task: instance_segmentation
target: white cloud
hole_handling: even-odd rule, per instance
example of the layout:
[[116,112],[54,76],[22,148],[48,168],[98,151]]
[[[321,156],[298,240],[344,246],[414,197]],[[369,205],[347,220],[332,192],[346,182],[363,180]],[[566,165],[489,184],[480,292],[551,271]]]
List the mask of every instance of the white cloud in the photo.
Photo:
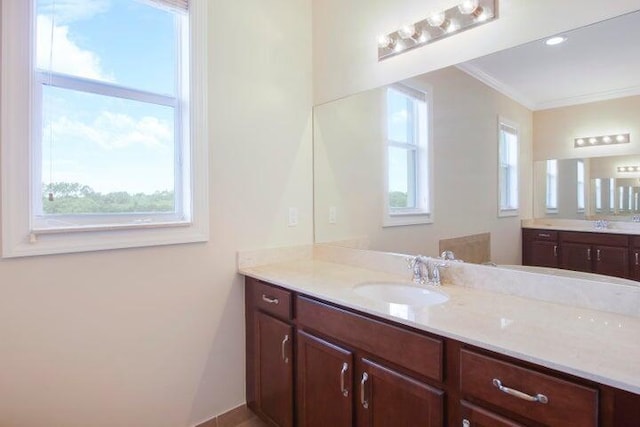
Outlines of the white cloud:
[[89,19],[98,14],[108,11],[110,7],[110,0],[40,0],[38,6],[38,14],[43,14],[50,17],[55,16],[56,23],[63,24]]
[[51,124],[55,140],[63,140],[67,139],[89,141],[106,150],[122,149],[135,145],[142,145],[149,148],[171,147],[173,139],[173,130],[171,124],[150,116],[143,117],[137,120],[126,114],[108,112],[104,111],[90,125],[79,121],[73,120],[63,116]]
[[113,76],[106,74],[102,69],[100,57],[95,53],[78,47],[69,37],[69,26],[53,26],[53,54],[52,59],[50,56],[52,41],[51,33],[52,29],[52,22],[50,18],[42,15],[38,15],[37,20],[37,64],[40,69],[49,69],[51,59],[51,67],[53,71],[103,81],[114,81]]

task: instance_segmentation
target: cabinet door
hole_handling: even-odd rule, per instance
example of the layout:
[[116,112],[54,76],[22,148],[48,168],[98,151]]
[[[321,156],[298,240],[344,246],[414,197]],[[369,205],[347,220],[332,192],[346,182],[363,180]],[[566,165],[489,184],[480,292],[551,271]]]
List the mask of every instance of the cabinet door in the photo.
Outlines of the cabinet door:
[[366,359],[360,359],[356,384],[357,418],[357,427],[412,427],[416,426],[427,427],[440,427],[444,424],[443,397],[443,392],[430,386],[391,369]]
[[257,382],[257,404],[260,411],[281,427],[291,427],[293,423],[293,383],[292,336],[293,328],[288,324],[258,311],[256,317],[255,337],[256,341],[255,370]]
[[628,248],[624,247],[594,246],[595,256],[594,272],[600,274],[619,277],[628,277],[629,265],[629,253]]
[[561,258],[560,267],[566,269],[577,271],[592,272],[592,250],[591,245],[576,243],[563,243],[561,250]]
[[630,278],[634,280],[640,281],[640,249],[635,248],[631,250],[630,271]]
[[460,425],[463,427],[523,427],[522,425],[517,423],[502,416],[486,410],[463,400],[461,403],[461,411],[462,421]]
[[532,241],[530,249],[530,266],[551,267],[557,268],[559,266],[558,257],[558,244],[554,242],[538,241]]
[[299,330],[297,336],[297,397],[298,425],[302,427],[352,427],[353,417],[353,356],[351,352]]

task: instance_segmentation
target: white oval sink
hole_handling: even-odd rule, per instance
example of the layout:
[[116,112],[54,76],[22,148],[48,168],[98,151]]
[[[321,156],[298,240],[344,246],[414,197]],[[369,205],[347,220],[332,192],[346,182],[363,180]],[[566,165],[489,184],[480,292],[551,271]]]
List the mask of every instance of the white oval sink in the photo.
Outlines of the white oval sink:
[[412,306],[427,306],[439,304],[446,302],[449,298],[445,293],[429,288],[425,285],[421,286],[404,283],[382,282],[368,282],[357,285],[353,288],[355,293],[368,298],[394,304],[402,304]]

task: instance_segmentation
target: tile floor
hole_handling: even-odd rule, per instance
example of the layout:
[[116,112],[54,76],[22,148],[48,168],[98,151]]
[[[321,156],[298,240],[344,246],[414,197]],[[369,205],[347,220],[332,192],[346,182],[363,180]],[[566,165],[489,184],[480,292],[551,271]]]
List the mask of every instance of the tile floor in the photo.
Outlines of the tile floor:
[[244,405],[243,405],[204,423],[199,425],[198,427],[268,427],[268,425],[257,417],[253,412]]

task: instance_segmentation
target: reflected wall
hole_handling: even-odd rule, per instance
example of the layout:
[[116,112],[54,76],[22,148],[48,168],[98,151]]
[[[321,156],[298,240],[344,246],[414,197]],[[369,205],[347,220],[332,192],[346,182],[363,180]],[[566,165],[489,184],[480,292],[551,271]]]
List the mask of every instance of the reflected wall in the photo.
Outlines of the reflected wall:
[[[382,227],[384,207],[384,152],[386,148],[384,134],[384,88],[375,89],[318,106],[314,110],[314,139],[315,235],[317,243],[363,239],[371,249],[408,253],[419,253],[434,256],[438,254],[439,240],[488,232],[492,235],[491,256],[494,261],[507,264],[520,263],[520,218],[532,217],[532,111],[494,90],[455,67],[449,67],[402,82],[410,87],[431,92],[433,99],[432,123],[433,187],[433,223],[429,224],[389,227]],[[520,125],[520,217],[498,218],[498,115]]]

